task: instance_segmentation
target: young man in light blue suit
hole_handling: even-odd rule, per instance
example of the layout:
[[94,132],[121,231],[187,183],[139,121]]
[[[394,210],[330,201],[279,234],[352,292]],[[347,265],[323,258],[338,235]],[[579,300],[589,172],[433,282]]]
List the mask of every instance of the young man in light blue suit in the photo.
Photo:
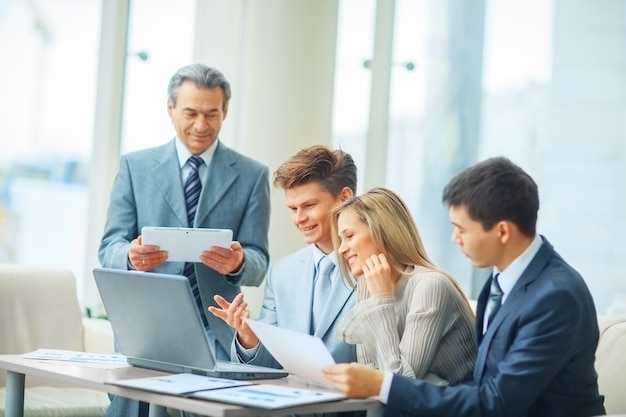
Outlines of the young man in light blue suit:
[[594,363],[599,334],[595,307],[589,291],[582,277],[560,257],[546,238],[535,233],[539,202],[537,186],[530,176],[506,158],[498,157],[485,160],[465,170],[452,179],[443,191],[443,202],[449,206],[449,216],[454,228],[452,238],[477,267],[493,267],[493,274],[484,287],[477,301],[476,329],[478,344],[478,354],[472,382],[453,386],[436,386],[427,382],[388,374],[360,365],[336,365],[325,369],[326,376],[348,395],[354,397],[379,396],[386,405],[385,416],[431,416],[584,417],[604,415],[603,398],[599,393]]
[[[356,360],[355,346],[344,343],[337,338],[335,331],[340,320],[354,304],[355,298],[354,291],[343,282],[337,267],[331,275],[332,286],[326,298],[325,306],[318,320],[313,321],[313,305],[315,298],[314,280],[322,257],[327,257],[337,266],[336,253],[333,250],[329,217],[331,207],[354,196],[357,182],[357,169],[351,156],[340,150],[332,150],[326,146],[316,145],[301,150],[282,164],[274,173],[274,185],[285,191],[287,206],[292,214],[292,221],[309,245],[273,263],[268,270],[264,298],[259,320],[274,325],[317,336],[323,340],[336,362],[351,362]],[[221,308],[209,307],[210,311],[236,329],[236,336],[232,341],[231,360],[277,368],[282,367],[264,347],[243,320],[250,316],[241,293],[230,302],[224,297],[217,296],[216,300]]]
[[[269,184],[269,172],[266,166],[223,145],[218,138],[222,123],[227,114],[231,92],[229,83],[218,70],[201,64],[195,64],[179,69],[171,78],[168,88],[168,112],[177,134],[176,138],[163,145],[122,156],[112,190],[107,220],[99,251],[101,265],[107,268],[132,269],[185,275],[197,282],[197,302],[216,356],[228,360],[234,330],[221,320],[208,312],[207,307],[213,304],[216,293],[231,299],[240,293],[240,285],[258,286],[263,280],[269,262],[268,235],[270,207]],[[167,262],[167,253],[156,246],[142,245],[141,231],[144,226],[212,228],[232,229],[234,238],[230,248],[207,247],[196,263]],[[196,168],[199,185],[195,181],[197,203],[191,204],[184,185]],[[119,411],[113,414],[111,406],[109,415],[136,415],[135,411]]]

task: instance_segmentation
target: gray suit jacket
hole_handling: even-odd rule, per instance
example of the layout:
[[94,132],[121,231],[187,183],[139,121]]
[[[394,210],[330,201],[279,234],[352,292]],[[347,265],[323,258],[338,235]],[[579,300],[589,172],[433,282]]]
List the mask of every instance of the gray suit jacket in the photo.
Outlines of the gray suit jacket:
[[[218,143],[214,156],[208,170],[208,177],[203,179],[203,186],[193,227],[233,229],[233,239],[239,241],[244,249],[244,268],[239,274],[224,276],[200,263],[195,264],[197,279],[206,317],[220,344],[228,353],[233,336],[233,330],[220,319],[207,312],[207,307],[214,304],[213,295],[220,294],[229,301],[240,292],[240,285],[258,286],[262,281],[269,262],[268,237],[270,206],[268,171],[267,167]],[[99,259],[102,266],[108,268],[127,269],[127,254],[130,241],[139,236],[144,226],[188,227],[185,200],[178,159],[174,139],[164,145],[127,154],[121,157],[119,170],[113,184],[105,229],[99,250]],[[153,271],[182,275],[184,262],[166,262]]]
[[[300,332],[315,335],[323,340],[336,362],[356,362],[356,347],[339,340],[336,334],[336,328],[344,315],[353,307],[356,298],[354,290],[339,282],[334,283],[330,298],[332,302],[327,305],[323,320],[313,333],[311,327],[311,319],[314,273],[315,273],[314,246],[310,245],[300,250],[286,256],[271,265],[268,271],[262,309],[260,313],[259,320],[270,324]],[[247,363],[277,368],[282,367],[261,344],[256,355]],[[239,361],[233,337],[231,349],[231,360]]]

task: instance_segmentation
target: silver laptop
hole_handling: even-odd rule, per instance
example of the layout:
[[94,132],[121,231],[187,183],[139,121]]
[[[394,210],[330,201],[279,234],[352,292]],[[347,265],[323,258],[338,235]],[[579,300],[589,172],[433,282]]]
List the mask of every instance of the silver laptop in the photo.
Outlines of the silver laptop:
[[287,376],[288,372],[276,369],[216,360],[194,299],[188,279],[184,276],[156,273],[97,268],[93,272],[97,287],[113,330],[120,353],[126,356],[129,364],[140,367],[153,369],[171,373],[189,373],[233,379],[262,379],[281,378]]

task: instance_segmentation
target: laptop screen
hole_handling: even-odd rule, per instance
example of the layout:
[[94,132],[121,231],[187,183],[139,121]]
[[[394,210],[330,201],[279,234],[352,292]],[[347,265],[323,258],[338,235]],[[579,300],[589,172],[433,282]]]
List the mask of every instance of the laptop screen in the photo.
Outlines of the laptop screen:
[[215,361],[205,329],[195,303],[187,277],[174,275],[145,272],[95,268],[93,272],[106,312],[111,323],[120,352],[128,358],[129,363],[142,365],[171,372],[176,372],[172,365],[211,370],[215,367]]

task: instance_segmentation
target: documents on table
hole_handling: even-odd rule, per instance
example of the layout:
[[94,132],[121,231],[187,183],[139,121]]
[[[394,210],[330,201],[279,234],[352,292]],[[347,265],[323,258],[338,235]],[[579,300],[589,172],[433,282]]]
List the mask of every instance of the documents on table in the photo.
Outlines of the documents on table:
[[340,400],[346,397],[339,392],[320,391],[309,389],[299,389],[291,387],[266,384],[254,384],[250,385],[218,390],[196,392],[190,396],[196,398],[242,405],[259,408],[272,409],[291,407],[302,405]]
[[129,366],[125,356],[120,354],[89,353],[89,352],[76,351],[52,349],[40,349],[23,355],[24,358],[33,359],[53,360],[62,361],[86,363],[105,365],[125,366]]
[[249,381],[235,380],[203,376],[194,374],[174,374],[156,377],[112,381],[108,383],[113,385],[193,398],[229,403],[259,408],[270,409],[282,408],[315,403],[338,400],[346,398],[340,392],[322,391],[267,384],[257,384]]
[[139,389],[163,393],[180,395],[193,393],[199,391],[234,387],[244,385],[250,385],[252,382],[211,377],[193,374],[184,373],[182,374],[175,374],[156,377],[142,378],[112,381],[110,384],[115,385]]
[[[218,378],[186,373],[153,377],[111,381],[106,383],[113,385],[167,394],[241,405],[266,409],[276,409],[345,399],[344,395],[337,391],[306,388],[297,388],[281,385],[259,384],[248,381]],[[40,349],[23,355],[24,358],[74,362],[107,366],[129,366],[124,355],[118,354],[104,354],[52,349]],[[332,357],[325,348],[320,352],[320,346],[311,347],[305,343],[302,347],[312,349],[313,358],[305,356],[307,360],[302,362],[313,362],[313,372],[307,368],[300,372],[300,368],[294,369],[301,376],[306,378],[309,374],[315,377],[319,367],[327,363],[333,363]]]

